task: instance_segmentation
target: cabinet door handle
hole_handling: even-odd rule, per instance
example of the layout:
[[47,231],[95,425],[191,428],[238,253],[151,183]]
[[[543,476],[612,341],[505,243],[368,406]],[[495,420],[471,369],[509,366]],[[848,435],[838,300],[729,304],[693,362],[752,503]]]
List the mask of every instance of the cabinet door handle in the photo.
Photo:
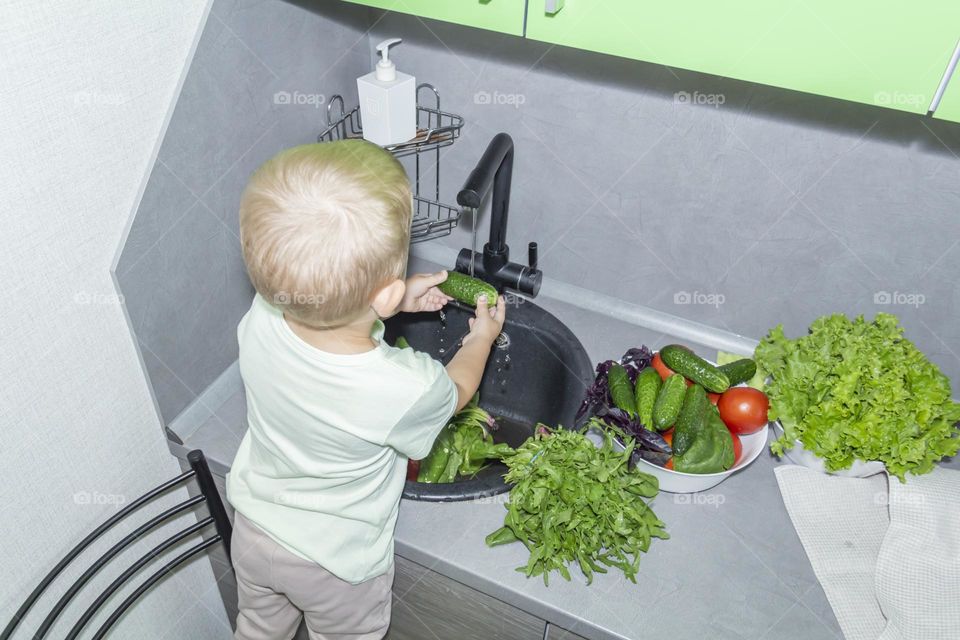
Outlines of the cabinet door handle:
[[556,15],[564,6],[566,0],[545,0],[545,13],[549,15]]
[[935,112],[939,106],[948,85],[954,75],[960,61],[960,41],[958,41],[952,57],[936,90],[933,98],[929,107],[928,112]]

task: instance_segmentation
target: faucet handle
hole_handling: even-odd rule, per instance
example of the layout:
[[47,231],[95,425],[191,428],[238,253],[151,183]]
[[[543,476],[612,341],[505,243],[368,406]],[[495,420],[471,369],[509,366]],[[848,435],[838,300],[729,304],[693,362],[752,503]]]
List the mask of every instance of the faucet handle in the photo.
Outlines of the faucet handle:
[[537,242],[529,242],[528,247],[528,264],[531,270],[536,270],[538,265],[538,246]]

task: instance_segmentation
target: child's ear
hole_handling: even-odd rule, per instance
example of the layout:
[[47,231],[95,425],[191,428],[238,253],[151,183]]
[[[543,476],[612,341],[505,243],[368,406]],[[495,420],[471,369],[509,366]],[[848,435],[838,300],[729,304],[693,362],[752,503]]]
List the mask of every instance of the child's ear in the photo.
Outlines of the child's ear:
[[371,303],[371,307],[379,318],[386,318],[395,314],[402,300],[405,293],[405,282],[401,279],[397,279],[386,285],[376,292]]

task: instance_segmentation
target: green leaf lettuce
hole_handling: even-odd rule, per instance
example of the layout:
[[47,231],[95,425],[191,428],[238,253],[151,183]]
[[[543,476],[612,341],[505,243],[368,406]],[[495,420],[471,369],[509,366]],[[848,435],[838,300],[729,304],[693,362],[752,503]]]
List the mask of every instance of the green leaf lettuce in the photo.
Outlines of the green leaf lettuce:
[[782,326],[774,327],[758,346],[754,357],[772,379],[766,389],[770,402],[770,419],[780,419],[785,434],[771,445],[771,451],[780,456],[797,441],[824,460],[827,469],[833,471],[849,468],[855,459],[883,461],[889,472],[904,480],[906,473],[920,474],[929,472],[942,457],[955,455],[960,449],[960,405],[951,400],[950,380],[904,336],[897,317],[880,312],[871,323],[860,316],[852,321],[842,314],[821,317],[812,323],[808,335],[792,340],[785,337]]

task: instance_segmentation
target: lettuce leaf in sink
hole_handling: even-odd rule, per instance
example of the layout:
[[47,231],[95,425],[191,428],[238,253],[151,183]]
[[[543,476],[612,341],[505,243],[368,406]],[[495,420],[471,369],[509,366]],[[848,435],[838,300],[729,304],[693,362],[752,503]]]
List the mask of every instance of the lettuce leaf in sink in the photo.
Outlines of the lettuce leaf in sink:
[[755,350],[756,361],[772,378],[766,389],[770,402],[770,419],[780,419],[785,434],[770,445],[774,454],[781,455],[799,440],[803,447],[822,458],[828,471],[848,469],[855,459],[883,461],[889,472],[904,481],[906,473],[927,474],[942,457],[955,455],[960,449],[960,404],[952,401],[950,381],[904,334],[896,316],[880,313],[869,323],[861,316],[851,320],[841,314],[821,317],[812,324],[808,334],[794,340],[786,337],[781,324],[770,331]]

